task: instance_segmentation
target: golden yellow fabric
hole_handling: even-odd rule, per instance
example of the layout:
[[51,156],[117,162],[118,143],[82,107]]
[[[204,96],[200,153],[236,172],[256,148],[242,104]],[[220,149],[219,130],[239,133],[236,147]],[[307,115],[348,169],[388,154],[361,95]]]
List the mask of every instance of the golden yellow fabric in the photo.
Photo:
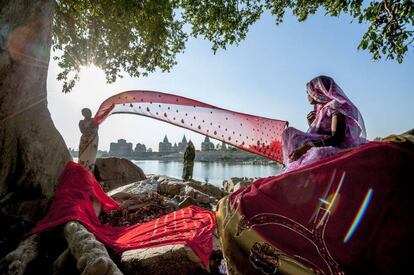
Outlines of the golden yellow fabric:
[[395,143],[398,144],[402,145],[405,147],[412,149],[414,149],[414,135],[404,134],[400,134],[402,135],[391,135],[383,139],[382,140],[382,141]]
[[[217,227],[218,232],[223,251],[223,255],[226,262],[229,274],[273,274],[263,272],[263,270],[254,266],[252,262],[249,258],[252,254],[252,250],[255,244],[264,245],[262,244],[270,245],[253,229],[242,230],[244,231],[237,237],[237,232],[240,220],[240,216],[230,203],[227,196],[220,201],[216,211]],[[277,255],[275,270],[279,274],[286,274],[305,275],[314,274],[310,269],[288,256],[281,253],[276,253]]]

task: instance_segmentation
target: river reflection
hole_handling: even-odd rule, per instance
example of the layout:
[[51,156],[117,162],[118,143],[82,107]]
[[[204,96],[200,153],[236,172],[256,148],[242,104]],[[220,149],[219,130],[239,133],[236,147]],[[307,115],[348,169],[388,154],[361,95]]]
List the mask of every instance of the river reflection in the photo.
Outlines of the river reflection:
[[[280,168],[275,165],[264,165],[242,164],[215,162],[195,162],[194,166],[193,177],[196,180],[210,183],[219,187],[222,187],[223,180],[229,179],[232,177],[266,177],[275,175],[281,172]],[[131,161],[141,168],[145,174],[151,174],[164,175],[181,179],[183,166],[183,162],[171,161],[149,160],[133,160]]]

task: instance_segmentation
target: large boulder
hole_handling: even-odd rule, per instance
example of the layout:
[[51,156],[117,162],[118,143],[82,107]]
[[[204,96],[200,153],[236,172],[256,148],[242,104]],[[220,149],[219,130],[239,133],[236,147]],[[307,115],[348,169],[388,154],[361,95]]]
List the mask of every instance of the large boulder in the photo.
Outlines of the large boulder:
[[207,195],[190,186],[185,186],[185,187],[180,195],[189,197],[200,203],[205,204],[209,204],[210,202],[210,197]]
[[127,184],[134,182],[140,181],[146,179],[146,177],[142,169],[137,166],[130,161],[126,159],[113,157],[107,158],[99,158],[96,160],[94,173],[96,178],[99,180],[104,187],[105,191],[108,191]]
[[157,192],[158,188],[158,182],[151,178],[149,178],[144,180],[124,185],[114,189],[113,189],[106,193],[113,198],[119,197],[120,196],[124,196],[121,194],[128,194],[129,196],[134,195],[138,195],[142,194],[146,192]]
[[189,186],[203,193],[213,197],[218,200],[227,195],[228,193],[224,191],[218,187],[211,184],[198,182],[196,181],[189,181],[184,183]]
[[157,247],[139,249],[129,250],[122,253],[120,261],[121,269],[127,274],[185,274],[202,274],[205,272],[201,266],[201,262],[199,258],[192,249],[184,245],[169,245]]
[[159,180],[158,188],[158,192],[161,194],[172,198],[173,197],[177,195],[180,195],[182,191],[185,187],[185,185],[182,181],[174,180],[170,180],[166,178],[164,180],[160,181]]

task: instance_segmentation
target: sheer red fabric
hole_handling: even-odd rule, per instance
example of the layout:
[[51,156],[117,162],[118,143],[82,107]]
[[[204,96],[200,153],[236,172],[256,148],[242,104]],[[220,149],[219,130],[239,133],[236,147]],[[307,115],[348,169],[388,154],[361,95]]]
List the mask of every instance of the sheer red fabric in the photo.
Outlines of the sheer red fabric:
[[287,125],[287,121],[271,119],[232,111],[213,106],[202,102],[179,96],[154,91],[134,90],[120,93],[109,98],[102,103],[94,118],[95,122],[99,124],[111,114],[125,113],[134,114],[150,117],[176,125],[199,133],[232,145],[240,149],[254,153],[282,163],[281,136],[283,131]]
[[206,267],[212,250],[212,237],[216,226],[215,213],[195,206],[191,206],[176,211],[149,222],[128,227],[114,227],[101,223],[94,211],[92,204],[91,197],[95,197],[103,205],[103,211],[108,211],[118,207],[118,203],[105,194],[95,177],[81,165],[73,162],[69,162],[59,177],[59,183],[57,187],[54,200],[46,216],[31,230],[30,234],[38,233],[72,221],[79,221],[100,241],[109,247],[117,251],[122,251],[134,249],[161,246],[173,244],[183,244],[192,248],[199,257]]

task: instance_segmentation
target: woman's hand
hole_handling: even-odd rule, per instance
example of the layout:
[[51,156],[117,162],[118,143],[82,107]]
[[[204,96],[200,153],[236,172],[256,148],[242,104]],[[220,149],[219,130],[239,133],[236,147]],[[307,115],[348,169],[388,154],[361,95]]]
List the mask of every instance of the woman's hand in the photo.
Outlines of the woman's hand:
[[315,119],[316,117],[316,112],[314,111],[312,111],[308,113],[307,118],[309,126],[310,126]]
[[306,144],[294,151],[289,155],[289,158],[294,161],[298,159],[303,155],[311,148],[313,147],[312,143],[306,143]]

